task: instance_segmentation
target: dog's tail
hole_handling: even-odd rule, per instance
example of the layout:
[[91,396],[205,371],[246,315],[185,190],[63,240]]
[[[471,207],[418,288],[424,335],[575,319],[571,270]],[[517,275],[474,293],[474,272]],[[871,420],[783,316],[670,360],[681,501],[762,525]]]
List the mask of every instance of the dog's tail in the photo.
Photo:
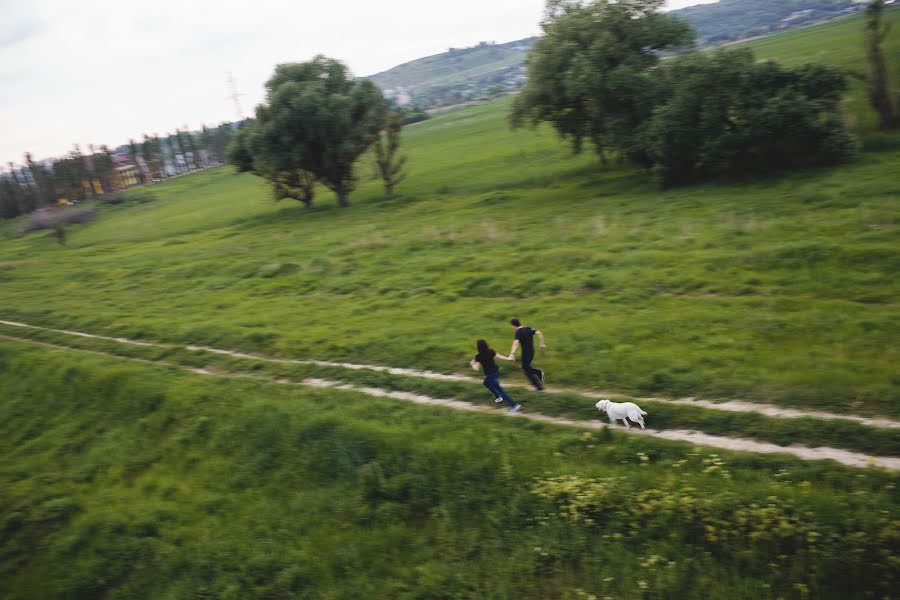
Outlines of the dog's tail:
[[642,410],[640,410],[640,414],[643,416],[647,416],[649,414],[646,411]]

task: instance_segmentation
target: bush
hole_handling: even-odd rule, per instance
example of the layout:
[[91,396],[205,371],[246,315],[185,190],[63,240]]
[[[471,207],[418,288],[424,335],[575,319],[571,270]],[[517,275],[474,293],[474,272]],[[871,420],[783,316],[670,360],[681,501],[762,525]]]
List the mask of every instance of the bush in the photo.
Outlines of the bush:
[[744,50],[722,50],[711,54],[691,54],[671,61],[660,68],[657,74],[659,104],[644,127],[640,139],[649,162],[660,181],[669,184],[723,174],[736,175],[758,173],[785,168],[838,163],[852,158],[857,150],[857,143],[844,128],[839,108],[841,93],[848,87],[845,78],[836,68],[811,64],[788,70],[773,62],[756,63],[751,52]]
[[98,210],[94,207],[86,207],[84,208],[48,209],[37,211],[31,215],[28,221],[21,230],[21,234],[46,229],[54,229],[66,224],[77,224],[89,222],[96,218],[98,214]]

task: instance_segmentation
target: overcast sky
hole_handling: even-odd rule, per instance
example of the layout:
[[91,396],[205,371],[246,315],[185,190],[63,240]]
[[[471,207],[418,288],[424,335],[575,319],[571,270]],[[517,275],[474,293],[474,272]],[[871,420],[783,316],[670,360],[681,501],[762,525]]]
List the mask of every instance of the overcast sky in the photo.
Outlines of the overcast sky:
[[[245,115],[262,99],[262,86],[277,63],[306,60],[319,53],[343,60],[356,75],[369,75],[413,59],[484,41],[506,42],[537,34],[544,0],[251,0],[148,0],[135,2],[108,0],[0,0],[0,164],[22,161],[23,151],[30,150],[38,159],[60,155],[71,149],[73,143],[117,146],[146,133],[164,133],[186,125],[191,128],[237,118],[226,84],[227,71],[234,73]],[[670,9],[713,0],[669,0]]]

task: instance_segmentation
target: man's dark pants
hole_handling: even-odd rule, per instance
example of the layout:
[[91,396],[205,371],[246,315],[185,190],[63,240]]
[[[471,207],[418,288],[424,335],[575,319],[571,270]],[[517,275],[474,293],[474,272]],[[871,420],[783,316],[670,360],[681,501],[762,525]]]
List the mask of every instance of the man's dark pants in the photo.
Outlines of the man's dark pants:
[[534,352],[529,353],[523,353],[522,358],[522,369],[528,379],[533,386],[539,390],[544,389],[541,380],[543,373],[541,370],[532,366],[532,362],[534,358]]

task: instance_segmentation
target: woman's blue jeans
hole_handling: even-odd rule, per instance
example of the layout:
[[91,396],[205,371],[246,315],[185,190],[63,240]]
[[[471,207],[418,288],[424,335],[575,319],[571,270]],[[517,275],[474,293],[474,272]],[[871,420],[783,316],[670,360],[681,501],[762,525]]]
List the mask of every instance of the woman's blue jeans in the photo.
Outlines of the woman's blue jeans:
[[516,403],[500,385],[499,380],[500,372],[498,371],[484,377],[483,385],[493,394],[495,398],[498,397],[506,401],[510,406],[515,407]]

